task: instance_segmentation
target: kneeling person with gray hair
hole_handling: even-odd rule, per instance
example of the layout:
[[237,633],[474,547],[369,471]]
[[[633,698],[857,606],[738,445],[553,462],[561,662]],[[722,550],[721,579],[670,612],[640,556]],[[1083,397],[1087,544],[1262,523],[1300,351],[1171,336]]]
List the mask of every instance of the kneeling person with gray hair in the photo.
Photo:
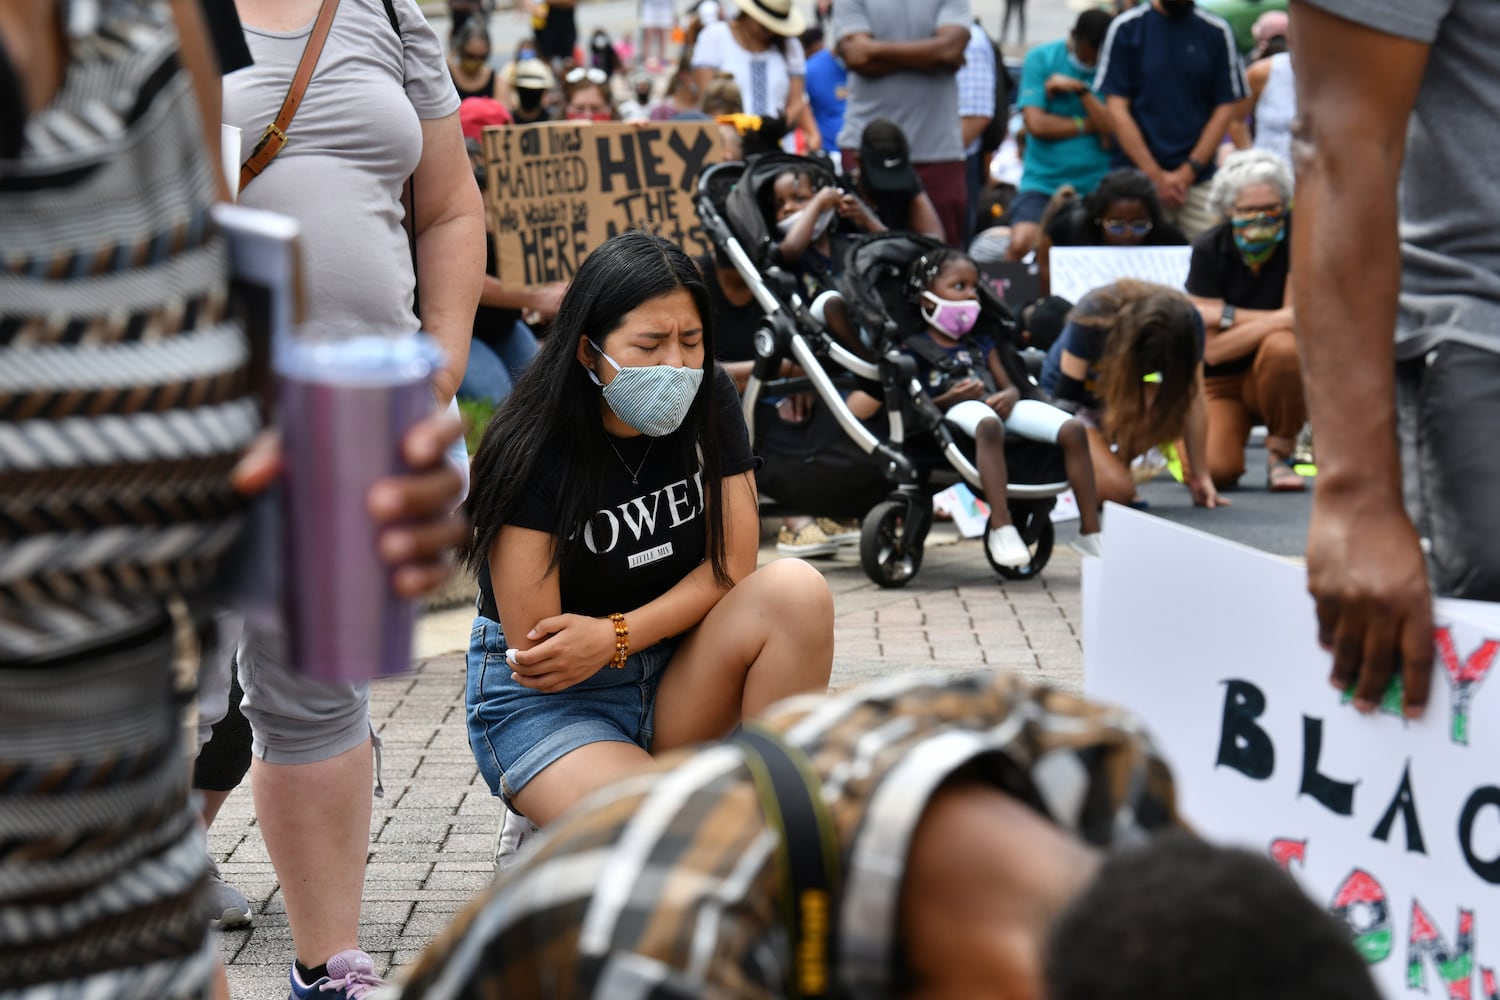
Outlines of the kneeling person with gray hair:
[[1225,220],[1195,240],[1185,290],[1201,314],[1206,332],[1204,382],[1208,411],[1208,462],[1217,489],[1235,485],[1245,471],[1245,447],[1251,428],[1260,422],[1267,426],[1267,483],[1272,492],[1295,492],[1305,490],[1305,482],[1291,467],[1296,438],[1307,419],[1298,355],[1290,285],[1292,176],[1283,162],[1269,151],[1253,149],[1231,154],[1214,178],[1211,201]]

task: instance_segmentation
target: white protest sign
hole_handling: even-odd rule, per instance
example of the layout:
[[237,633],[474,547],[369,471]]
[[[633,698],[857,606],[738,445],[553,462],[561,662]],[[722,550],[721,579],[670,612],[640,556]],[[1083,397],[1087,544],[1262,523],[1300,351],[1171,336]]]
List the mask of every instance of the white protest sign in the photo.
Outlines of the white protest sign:
[[1403,720],[1392,700],[1371,716],[1359,715],[1328,683],[1329,657],[1316,646],[1314,614],[1303,567],[1124,508],[1109,507],[1104,557],[1096,571],[1085,573],[1085,690],[1091,698],[1131,707],[1143,717],[1177,776],[1180,811],[1203,835],[1266,852],[1298,878],[1311,895],[1345,923],[1386,997],[1500,998],[1496,970],[1500,970],[1500,680],[1486,681],[1500,648],[1500,614],[1492,607],[1477,615],[1467,602],[1437,601],[1434,679],[1428,712],[1419,722]]
[[1180,290],[1185,286],[1191,255],[1190,246],[1110,247],[1052,247],[1049,256],[1049,265],[1051,293],[1075,303],[1090,291],[1122,278],[1132,278],[1156,283]]

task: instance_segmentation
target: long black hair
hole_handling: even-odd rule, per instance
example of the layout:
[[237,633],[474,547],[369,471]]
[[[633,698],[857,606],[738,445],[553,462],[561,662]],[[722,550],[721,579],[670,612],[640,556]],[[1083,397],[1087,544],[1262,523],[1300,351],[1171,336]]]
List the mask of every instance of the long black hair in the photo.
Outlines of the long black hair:
[[674,243],[641,231],[627,231],[603,243],[583,261],[564,296],[550,334],[502,407],[491,418],[472,463],[472,486],[466,508],[475,526],[473,536],[459,554],[467,567],[480,573],[503,526],[519,505],[544,453],[560,458],[554,542],[550,569],[560,567],[582,543],[582,528],[600,507],[605,471],[616,461],[601,420],[601,391],[577,359],[578,343],[587,336],[600,345],[630,312],[646,302],[680,289],[690,293],[702,321],[705,375],[681,428],[659,441],[690,463],[695,453],[701,457],[707,536],[706,553],[719,583],[731,585],[725,552],[721,474],[722,461],[715,395],[713,307],[699,267]]
[[1159,234],[1167,222],[1154,185],[1144,173],[1134,168],[1122,168],[1110,171],[1083,201],[1087,222],[1095,244],[1104,243],[1102,221],[1111,203],[1122,201],[1139,201],[1145,205],[1152,224],[1152,234]]

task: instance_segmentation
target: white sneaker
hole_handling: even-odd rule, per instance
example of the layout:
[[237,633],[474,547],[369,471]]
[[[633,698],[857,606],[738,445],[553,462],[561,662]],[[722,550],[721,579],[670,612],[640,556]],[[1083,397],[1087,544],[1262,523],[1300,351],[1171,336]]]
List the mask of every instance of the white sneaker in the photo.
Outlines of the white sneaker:
[[1022,539],[1014,525],[1007,525],[998,529],[991,530],[987,536],[986,543],[991,560],[998,565],[1014,568],[1020,568],[1029,565],[1032,560],[1032,553]]
[[1071,548],[1081,556],[1090,557],[1102,557],[1102,541],[1101,534],[1096,532],[1091,534],[1079,534],[1071,543]]
[[497,834],[494,861],[497,874],[515,866],[520,861],[520,853],[539,831],[538,827],[527,818],[506,807]]

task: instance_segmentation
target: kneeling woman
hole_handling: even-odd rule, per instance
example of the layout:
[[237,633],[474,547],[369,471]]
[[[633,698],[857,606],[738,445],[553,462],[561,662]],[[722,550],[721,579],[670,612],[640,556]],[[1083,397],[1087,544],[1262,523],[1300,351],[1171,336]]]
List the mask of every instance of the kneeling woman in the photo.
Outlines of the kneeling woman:
[[501,865],[531,826],[550,822],[584,795],[648,765],[650,753],[723,736],[741,720],[787,695],[826,689],[832,662],[833,600],[820,574],[802,561],[783,559],[756,570],[759,527],[750,444],[731,378],[715,366],[711,300],[696,265],[672,243],[632,231],[604,243],[583,262],[562,301],[551,335],[487,430],[474,460],[470,509],[476,530],[465,561],[478,572],[481,594],[467,661],[466,703],[471,748],[491,790],[509,804],[497,859]]
[[1120,280],[1087,293],[1074,308],[1063,331],[1049,351],[1040,380],[1043,390],[1052,395],[1057,405],[1074,413],[1086,424],[1099,499],[1132,504],[1140,502],[1130,467],[1133,459],[1159,444],[1183,441],[1186,461],[1184,481],[1198,507],[1229,506],[1229,501],[1218,496],[1206,457],[1207,411],[1203,386],[1204,327],[1198,312],[1183,294],[1165,287],[1132,280]]

